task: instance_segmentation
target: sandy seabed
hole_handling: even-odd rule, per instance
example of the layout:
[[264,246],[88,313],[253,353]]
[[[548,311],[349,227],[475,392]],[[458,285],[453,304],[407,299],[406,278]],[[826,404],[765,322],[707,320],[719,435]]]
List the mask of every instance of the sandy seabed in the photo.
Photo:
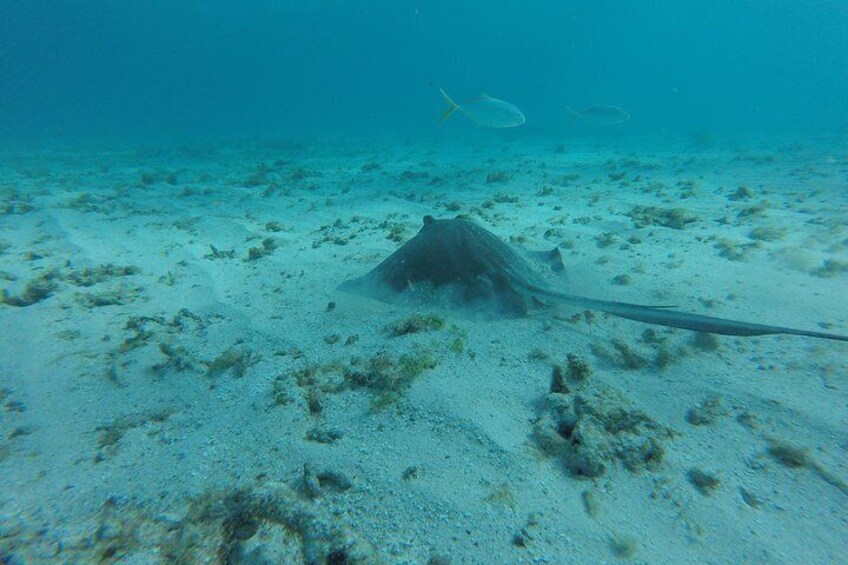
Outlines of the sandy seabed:
[[568,273],[562,284],[570,292],[777,325],[848,334],[848,157],[846,140],[718,143],[509,140],[494,141],[312,140],[111,151],[8,151],[0,155],[0,322],[0,563],[605,563],[824,563],[844,561],[848,542],[848,344],[800,337],[720,338],[571,310],[518,319],[484,320],[453,312],[404,308],[336,292],[339,282],[368,271],[419,230],[423,216],[467,215],[506,240],[530,250],[560,246]]

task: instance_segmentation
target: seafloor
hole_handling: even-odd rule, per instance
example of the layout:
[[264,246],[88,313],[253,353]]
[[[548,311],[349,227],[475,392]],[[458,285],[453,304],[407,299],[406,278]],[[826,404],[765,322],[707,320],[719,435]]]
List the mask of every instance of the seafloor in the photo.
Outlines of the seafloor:
[[567,290],[601,298],[652,304],[764,323],[848,334],[848,143],[842,141],[653,142],[521,141],[320,140],[103,151],[7,151],[0,156],[0,273],[2,284],[0,359],[0,563],[299,563],[434,563],[823,563],[844,560],[848,543],[848,344],[797,337],[721,338],[573,311],[493,321],[450,312],[414,310],[341,294],[334,289],[345,278],[365,273],[417,231],[424,216],[468,215],[503,238],[530,249],[562,248],[568,270]]

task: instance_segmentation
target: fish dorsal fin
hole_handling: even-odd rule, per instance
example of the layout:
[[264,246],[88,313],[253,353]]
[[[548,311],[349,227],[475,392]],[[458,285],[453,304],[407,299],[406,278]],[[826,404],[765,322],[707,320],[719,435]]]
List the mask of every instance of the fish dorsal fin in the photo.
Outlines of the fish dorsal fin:
[[487,101],[496,100],[488,94],[481,94],[471,98],[464,101],[462,105],[465,105],[482,102]]

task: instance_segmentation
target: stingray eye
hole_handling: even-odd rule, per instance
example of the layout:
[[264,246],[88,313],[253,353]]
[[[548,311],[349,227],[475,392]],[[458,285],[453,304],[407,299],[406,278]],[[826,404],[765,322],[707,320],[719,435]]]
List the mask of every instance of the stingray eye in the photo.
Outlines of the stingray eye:
[[423,221],[424,225],[428,225],[434,222],[435,220],[433,216],[431,215],[426,215],[423,217]]

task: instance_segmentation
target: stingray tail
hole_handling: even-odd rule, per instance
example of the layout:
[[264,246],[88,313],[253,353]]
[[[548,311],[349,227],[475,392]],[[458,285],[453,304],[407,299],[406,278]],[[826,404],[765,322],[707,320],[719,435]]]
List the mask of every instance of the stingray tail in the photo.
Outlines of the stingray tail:
[[737,336],[754,336],[776,334],[786,334],[842,341],[848,341],[848,336],[830,333],[751,323],[676,311],[665,307],[651,306],[600,300],[573,295],[562,294],[535,288],[534,291],[540,291],[547,296],[572,305],[600,311],[619,317],[645,323],[708,333]]

